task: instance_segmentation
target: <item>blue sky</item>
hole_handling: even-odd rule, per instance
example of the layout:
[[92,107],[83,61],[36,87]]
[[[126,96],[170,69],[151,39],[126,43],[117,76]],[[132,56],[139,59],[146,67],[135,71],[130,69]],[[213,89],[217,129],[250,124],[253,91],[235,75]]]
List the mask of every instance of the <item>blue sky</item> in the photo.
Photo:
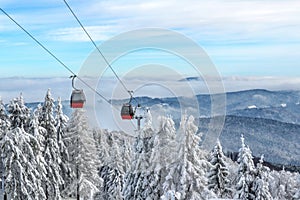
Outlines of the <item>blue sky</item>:
[[[92,37],[99,45],[112,37],[124,32],[147,27],[155,27],[173,30],[185,35],[195,41],[205,50],[216,66],[222,76],[275,76],[296,77],[300,75],[300,2],[295,0],[252,1],[243,1],[239,0],[225,1],[218,0],[206,1],[193,0],[183,1],[168,0],[164,1],[157,0],[151,1],[130,1],[126,0],[106,1],[93,0],[89,1],[77,0],[69,0],[68,2],[85,26]],[[94,48],[64,4],[62,0],[35,1],[0,0],[0,7],[4,9],[73,70],[78,72],[85,60]],[[51,77],[56,76],[63,77],[71,74],[63,68],[51,57],[38,46],[4,15],[0,13],[0,77],[12,77],[16,76],[33,77]],[[164,59],[173,60],[169,63],[188,75],[193,75],[191,71],[174,61],[171,57],[157,51],[152,51],[152,61],[149,57],[145,58],[145,62],[164,63]],[[133,54],[124,59],[124,66],[129,66],[138,54]],[[138,52],[140,61],[149,52]],[[117,69],[122,74],[122,70]]]

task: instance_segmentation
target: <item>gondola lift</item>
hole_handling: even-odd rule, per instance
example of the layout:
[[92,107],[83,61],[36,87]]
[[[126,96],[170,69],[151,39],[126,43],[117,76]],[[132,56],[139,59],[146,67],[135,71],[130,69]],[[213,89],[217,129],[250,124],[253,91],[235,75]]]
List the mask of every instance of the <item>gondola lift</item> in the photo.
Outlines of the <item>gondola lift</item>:
[[130,95],[130,99],[128,103],[123,104],[121,110],[121,118],[124,120],[130,120],[134,119],[135,111],[135,110],[132,105],[131,103],[133,98],[133,91],[128,91]]
[[75,88],[74,83],[75,78],[77,77],[76,75],[73,75],[69,77],[72,78],[72,85],[73,89],[70,100],[70,107],[73,108],[83,108],[84,104],[86,100],[85,95],[82,89],[79,89]]
[[133,107],[130,103],[127,103],[123,104],[121,111],[121,116],[123,120],[130,120],[134,118],[134,111]]

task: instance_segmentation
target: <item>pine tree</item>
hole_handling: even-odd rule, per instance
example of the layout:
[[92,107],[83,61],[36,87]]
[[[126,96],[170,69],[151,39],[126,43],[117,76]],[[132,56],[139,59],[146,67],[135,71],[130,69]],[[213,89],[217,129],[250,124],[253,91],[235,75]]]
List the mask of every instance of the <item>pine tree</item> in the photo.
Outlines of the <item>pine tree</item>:
[[40,124],[46,131],[44,137],[43,152],[43,156],[47,164],[46,166],[47,174],[47,179],[43,182],[45,192],[47,198],[52,199],[61,199],[60,188],[64,182],[61,176],[60,168],[61,160],[59,148],[57,141],[57,131],[55,125],[55,120],[53,114],[54,104],[54,100],[51,96],[50,88],[48,89],[45,98],[40,115]]
[[80,109],[76,109],[73,113],[69,122],[64,140],[69,154],[69,161],[71,168],[76,174],[70,185],[69,184],[65,190],[69,196],[79,196],[84,199],[91,199],[98,190],[102,183],[101,179],[98,175],[97,166],[99,165],[97,161],[97,153],[94,140],[88,126],[88,122],[84,110]]
[[[8,131],[10,127],[10,122],[4,105],[0,96],[0,146],[2,145],[3,141],[3,139],[5,135]],[[4,182],[4,166],[2,156],[2,151],[0,151],[1,153],[0,152],[1,157],[0,162],[0,169],[2,177],[1,177]],[[2,181],[0,181],[0,184],[2,184]]]
[[45,150],[45,139],[47,135],[47,130],[43,127],[41,126],[40,121],[41,123],[42,109],[42,105],[40,104],[38,104],[36,109],[33,111],[30,123],[30,133],[36,137],[39,143],[42,154],[42,157]]
[[181,196],[180,193],[176,192],[172,191],[174,190],[170,190],[165,193],[167,194],[164,194],[161,198],[161,200],[178,200],[182,199],[179,197]]
[[35,137],[25,132],[24,128],[29,129],[26,125],[27,125],[29,110],[25,105],[22,97],[19,99],[14,99],[8,107],[9,116],[12,121],[13,126],[12,126],[11,130],[5,133],[1,146],[3,161],[5,172],[5,191],[9,199],[45,199],[45,195],[43,189],[41,185],[42,174],[38,173],[39,165],[37,157],[35,153],[39,150],[38,142]]
[[102,186],[97,199],[119,200],[123,199],[122,194],[122,184],[124,173],[124,164],[123,162],[121,153],[119,149],[119,143],[115,138],[111,137],[112,141],[111,142],[111,146],[109,149],[110,154],[100,168],[100,176],[103,180],[103,186]]
[[211,156],[210,162],[211,166],[210,170],[208,174],[208,188],[214,191],[214,192],[217,196],[222,198],[227,197],[231,197],[231,190],[229,186],[230,182],[228,178],[229,174],[229,169],[228,171],[226,160],[225,162],[225,157],[222,151],[222,147],[219,140],[218,140],[213,152]]
[[11,127],[12,129],[17,127],[22,128],[26,131],[29,126],[28,127],[30,116],[30,110],[25,106],[24,101],[22,94],[21,93],[19,98],[14,98],[8,106],[9,118],[11,123]]
[[269,200],[273,199],[270,193],[269,188],[268,179],[267,181],[269,175],[268,174],[270,170],[267,167],[263,166],[263,156],[261,156],[261,158],[259,162],[255,171],[255,177],[252,190],[254,191],[255,196],[255,200]]
[[[126,173],[125,178],[123,192],[123,196],[125,200],[135,200],[150,199],[152,198],[144,195],[149,193],[149,189],[152,190],[152,186],[150,185],[148,180],[150,163],[151,154],[153,146],[153,138],[154,132],[151,127],[145,126],[139,133],[138,137],[136,139],[134,146],[134,156],[130,170]],[[144,191],[146,187],[150,187],[146,192]]]
[[109,134],[108,130],[93,130],[93,137],[95,141],[96,148],[99,161],[99,163],[103,166],[107,164],[110,156],[110,147],[107,141],[107,138],[110,133]]
[[300,173],[298,173],[300,172],[296,173],[295,179],[296,183],[295,185],[293,198],[296,199],[300,199]]
[[205,177],[205,173],[206,169],[209,165],[206,160],[204,154],[199,148],[199,144],[200,138],[196,135],[197,129],[196,125],[194,123],[194,119],[191,115],[187,120],[187,115],[183,115],[177,140],[178,142],[178,148],[179,156],[176,162],[169,166],[168,169],[169,172],[167,176],[163,187],[164,191],[164,195],[162,196],[167,196],[169,192],[176,194],[180,193],[180,199],[192,199],[194,200],[211,198],[215,195],[207,189],[207,178]]
[[10,122],[4,105],[0,96],[0,141],[1,141],[4,134],[5,133],[9,130],[10,126]]
[[270,190],[271,196],[272,194],[273,199],[277,200],[281,200],[285,199],[285,195],[286,195],[284,183],[280,176],[280,172],[274,170],[270,172],[270,178],[268,180]]
[[241,139],[241,141],[242,145],[239,151],[238,158],[238,162],[239,164],[237,181],[235,198],[240,199],[254,199],[255,197],[253,190],[252,192],[254,170],[254,166],[252,154],[250,148],[245,145],[244,138],[242,134]]
[[[142,191],[140,195],[149,199],[159,199],[163,194],[162,186],[166,175],[167,175],[167,166],[175,160],[174,158],[175,156],[174,145],[176,134],[175,125],[173,120],[169,117],[159,117],[160,122],[159,123],[159,130],[152,138],[151,142],[153,146],[149,152],[151,152],[148,169],[144,171],[143,176],[148,178],[142,181],[141,189]],[[144,131],[149,132],[154,132],[152,126],[152,118],[149,109],[146,114],[146,118],[145,122]]]
[[293,173],[285,170],[284,167],[283,168],[279,173],[279,180],[278,182],[279,188],[277,192],[277,199],[293,199],[293,197],[299,188],[298,186],[297,188],[297,173]]
[[293,199],[300,199],[300,191],[299,187],[295,189],[297,190],[296,191],[293,197]]
[[57,135],[57,142],[61,159],[60,168],[60,172],[61,176],[64,181],[64,183],[61,188],[61,191],[64,191],[65,187],[65,185],[69,185],[71,181],[75,175],[73,171],[71,169],[69,165],[69,155],[66,146],[64,142],[65,132],[66,126],[67,128],[67,123],[69,119],[63,112],[62,106],[60,97],[58,99],[55,111],[56,113],[55,120],[55,124]]
[[43,181],[47,179],[47,175],[46,166],[47,164],[43,156],[45,139],[44,140],[44,135],[46,135],[46,129],[40,126],[39,122],[38,109],[36,109],[33,113],[33,114],[30,121],[29,132],[33,137],[35,137],[37,144],[35,145],[34,152],[36,158],[37,164],[36,168],[40,176],[41,177],[39,177],[42,185]]
[[123,174],[123,178],[128,170],[129,171],[130,168],[133,155],[132,144],[133,142],[130,140],[132,139],[131,136],[127,136],[129,135],[125,136],[121,145],[122,149],[121,147],[120,152],[122,156],[124,169],[120,172]]
[[63,139],[66,126],[69,119],[63,112],[63,106],[62,108],[61,98],[59,97],[57,101],[56,110],[55,122],[55,126],[57,131],[57,139],[59,145]]

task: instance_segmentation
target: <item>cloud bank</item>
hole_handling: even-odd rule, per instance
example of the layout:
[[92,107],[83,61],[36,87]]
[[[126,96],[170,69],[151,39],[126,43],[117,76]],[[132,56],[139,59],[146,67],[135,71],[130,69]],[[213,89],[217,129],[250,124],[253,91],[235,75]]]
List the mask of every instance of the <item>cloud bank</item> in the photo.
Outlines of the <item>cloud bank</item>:
[[[61,77],[55,78],[27,78],[14,77],[10,78],[0,78],[0,95],[5,104],[7,103],[13,98],[17,97],[22,92],[26,102],[40,102],[44,100],[44,97],[48,88],[51,88],[53,97],[56,99],[60,97],[65,100],[69,99],[72,89],[70,79]],[[135,90],[135,95],[138,96],[160,97],[181,96],[190,96],[194,94],[209,94],[206,83],[201,79],[186,81],[170,79],[172,77],[160,78],[150,78],[132,77],[123,80],[127,87]],[[300,78],[280,77],[250,77],[233,76],[229,77],[223,77],[222,79],[226,92],[256,89],[279,90],[300,90]],[[97,82],[97,91],[107,98],[110,99],[119,99],[128,98],[128,94],[114,78],[106,78],[96,79],[84,78],[88,83]],[[87,93],[92,92],[87,88],[85,88],[78,80],[75,87],[84,88]],[[101,97],[96,97],[96,100],[102,101]],[[176,95],[174,92],[174,88],[176,88]]]

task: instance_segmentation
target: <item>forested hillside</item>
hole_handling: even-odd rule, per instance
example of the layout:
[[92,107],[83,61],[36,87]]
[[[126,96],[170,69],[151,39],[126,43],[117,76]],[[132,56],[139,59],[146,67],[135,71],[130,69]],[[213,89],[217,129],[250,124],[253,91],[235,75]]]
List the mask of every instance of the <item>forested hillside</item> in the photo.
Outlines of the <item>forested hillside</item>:
[[[238,150],[238,161],[234,162],[224,156],[221,142],[217,140],[214,149],[210,152],[200,149],[199,145],[202,136],[195,124],[195,120],[193,116],[182,115],[178,129],[171,117],[162,116],[157,119],[152,119],[150,111],[146,111],[144,125],[135,137],[127,133],[102,129],[90,129],[84,109],[74,109],[70,118],[64,114],[60,98],[55,102],[49,89],[42,104],[37,105],[34,109],[30,109],[26,106],[22,95],[10,101],[6,107],[1,100],[0,109],[0,131],[2,163],[1,175],[4,185],[3,196],[8,199],[63,199],[67,198],[132,200],[141,199],[162,199],[166,200],[181,199],[179,200],[226,198],[245,199],[300,199],[300,174],[286,171],[273,171],[264,165],[263,155],[256,166],[253,161],[251,146],[248,146],[243,134],[239,133],[240,140],[233,144]],[[152,124],[154,120],[158,120],[159,127],[153,128]],[[267,157],[269,152],[267,151],[263,153]]]

